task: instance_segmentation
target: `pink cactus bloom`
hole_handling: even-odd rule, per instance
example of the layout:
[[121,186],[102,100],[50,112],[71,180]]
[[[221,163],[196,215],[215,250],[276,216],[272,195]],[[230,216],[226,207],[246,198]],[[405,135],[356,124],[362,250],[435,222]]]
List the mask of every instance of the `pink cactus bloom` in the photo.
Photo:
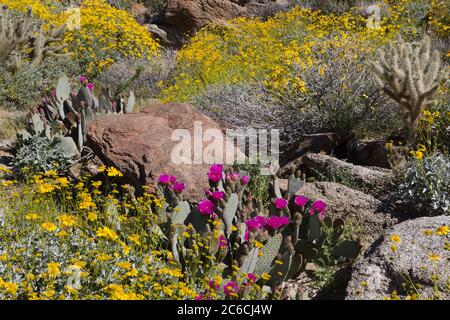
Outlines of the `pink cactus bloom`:
[[173,184],[174,183],[176,182],[177,178],[174,176],[170,176],[169,178],[169,182]]
[[219,182],[222,178],[223,169],[223,165],[219,164],[213,164],[215,165],[211,165],[210,170],[208,174],[208,177],[211,182]]
[[289,224],[289,218],[285,216],[281,217],[276,216],[272,216],[266,219],[266,227],[267,227],[271,229],[276,230],[284,226]]
[[91,91],[93,91],[95,87],[94,84],[90,83],[89,83],[85,86]]
[[214,213],[215,205],[213,202],[207,199],[203,199],[205,200],[200,201],[198,205],[199,212],[203,215],[211,215]]
[[257,277],[252,273],[248,273],[247,276],[248,281],[249,279],[249,283],[255,283],[257,279]]
[[161,174],[158,179],[158,183],[163,184],[169,184],[171,179],[171,176],[166,174]]
[[250,232],[251,231],[247,228],[244,235],[244,241],[249,241]]
[[223,286],[225,295],[229,296],[231,295],[235,295],[237,293],[238,289],[238,285],[237,283],[233,281],[230,281]]
[[246,175],[245,175],[241,177],[241,184],[243,185],[247,185],[250,181],[250,176]]
[[232,173],[231,176],[231,180],[235,181],[239,181],[240,179],[240,174],[238,173]]
[[314,215],[316,212],[319,216],[319,219],[323,220],[325,218],[326,214],[327,205],[323,200],[319,199],[315,201],[314,201],[309,211],[310,215]]
[[300,196],[296,196],[294,201],[296,206],[299,207],[303,207],[307,204],[308,200],[308,197],[301,195]]
[[86,77],[82,75],[79,77],[79,81],[84,84],[84,83],[88,81],[87,77]]
[[246,221],[247,230],[254,231],[256,231],[264,227],[266,222],[266,219],[262,216],[257,216],[253,218]]
[[185,188],[185,184],[182,182],[178,182],[173,184],[172,188],[174,192],[179,193],[183,192],[183,191]]
[[288,204],[288,201],[286,199],[282,198],[277,198],[274,202],[275,207],[280,210],[282,210],[286,208]]
[[228,241],[224,235],[221,235],[219,238],[219,248],[223,248],[222,249],[227,247],[228,243]]
[[211,192],[211,196],[215,201],[216,199],[216,201],[224,198],[225,194],[223,191],[213,191],[215,192]]

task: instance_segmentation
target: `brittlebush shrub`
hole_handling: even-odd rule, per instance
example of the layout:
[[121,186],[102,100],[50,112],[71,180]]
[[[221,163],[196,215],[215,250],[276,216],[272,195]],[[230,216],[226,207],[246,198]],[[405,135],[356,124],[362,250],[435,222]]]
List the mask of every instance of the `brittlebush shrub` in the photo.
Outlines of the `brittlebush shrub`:
[[[430,1],[424,0],[419,3],[406,0],[396,2],[385,0],[379,29],[367,28],[365,17],[349,12],[338,14],[328,14],[300,7],[276,15],[266,20],[242,18],[232,20],[225,23],[210,25],[202,30],[178,53],[174,79],[167,82],[162,96],[167,101],[187,101],[199,106],[203,110],[208,109],[209,114],[226,122],[231,122],[225,118],[238,118],[239,112],[231,115],[232,109],[227,101],[232,101],[242,90],[233,93],[229,90],[215,90],[221,87],[255,88],[256,96],[250,97],[245,93],[246,101],[255,100],[254,106],[260,104],[260,93],[270,98],[266,105],[285,108],[292,112],[315,112],[319,123],[312,128],[302,128],[312,131],[319,127],[326,129],[356,131],[362,135],[375,135],[397,129],[401,124],[400,109],[376,89],[365,65],[373,56],[375,51],[399,31],[410,39],[423,35],[424,27],[421,23],[431,8]],[[221,102],[219,96],[223,97],[226,93],[231,94]],[[214,106],[207,107],[208,100],[214,101]],[[244,110],[249,105],[243,102]],[[267,117],[267,123],[273,122]],[[260,115],[268,114],[265,110]],[[444,43],[439,46],[445,49]],[[237,105],[241,105],[238,98]]]
[[384,7],[385,14],[380,17],[380,27],[376,29],[368,28],[364,16],[348,12],[341,14],[328,14],[298,6],[288,12],[282,12],[264,21],[257,18],[237,18],[224,23],[210,25],[200,31],[178,54],[178,68],[176,76],[167,86],[164,94],[166,100],[177,101],[188,101],[194,96],[202,93],[208,85],[216,84],[259,83],[279,96],[283,96],[285,92],[294,90],[305,92],[307,85],[301,75],[302,71],[316,64],[313,54],[326,52],[329,48],[347,46],[346,38],[354,39],[349,50],[359,56],[367,57],[399,31],[408,38],[421,38],[427,24],[426,19],[444,21],[439,25],[434,21],[436,33],[446,32],[445,19],[439,18],[444,10],[438,10],[438,1],[423,0],[418,2],[409,0],[394,1],[385,0],[379,5]]
[[266,21],[262,21],[256,18],[250,19],[240,18],[221,25],[211,25],[202,30],[192,39],[190,44],[181,50],[178,55],[178,71],[173,83],[166,88],[165,93],[166,100],[188,101],[192,96],[202,93],[206,86],[216,83],[234,84],[241,83],[259,83],[275,94],[281,96],[287,91],[296,90],[302,92],[306,91],[306,85],[303,79],[298,76],[300,70],[304,70],[313,65],[312,53],[317,50],[321,51],[326,49],[332,43],[339,45],[339,39],[344,35],[355,34],[362,38],[378,43],[384,41],[388,27],[377,30],[368,30],[363,19],[349,15],[326,15],[308,9],[296,8],[288,12],[280,13]]
[[[126,58],[149,59],[158,52],[159,45],[152,37],[145,27],[138,24],[128,12],[113,7],[103,0],[84,0],[80,6],[81,28],[68,28],[62,41],[68,45],[68,51],[72,52],[84,68],[87,75],[95,75],[115,61]],[[56,1],[45,1],[5,0],[1,2],[6,4],[12,9],[23,11],[30,5],[36,17],[46,21],[47,25],[51,24],[60,25],[66,23],[72,12],[64,10]]]
[[[281,142],[287,148],[303,133],[317,131],[321,129],[352,130],[357,126],[365,131],[371,131],[359,120],[373,120],[377,113],[384,116],[387,112],[379,112],[386,101],[370,83],[370,76],[365,73],[364,61],[397,29],[389,24],[377,30],[367,29],[364,20],[349,14],[339,15],[328,15],[302,8],[296,8],[288,12],[281,13],[265,21],[254,19],[236,19],[224,25],[212,25],[199,32],[188,45],[180,51],[174,81],[164,89],[165,99],[171,101],[189,101],[215,118],[233,126],[242,126],[242,119],[250,126],[265,123],[267,127],[289,132]],[[395,109],[389,117],[378,117],[385,119],[396,119]],[[326,93],[319,97],[319,91]],[[235,87],[236,91],[227,89]],[[250,116],[257,113],[257,117]],[[246,121],[250,117],[255,119]]]

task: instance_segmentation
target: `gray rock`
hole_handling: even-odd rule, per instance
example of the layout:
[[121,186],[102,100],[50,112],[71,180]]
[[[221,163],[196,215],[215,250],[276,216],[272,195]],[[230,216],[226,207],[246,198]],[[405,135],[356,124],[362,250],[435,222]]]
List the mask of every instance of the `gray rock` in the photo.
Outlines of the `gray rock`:
[[[387,207],[384,203],[372,196],[340,184],[333,182],[316,182],[312,183],[306,183],[297,194],[305,195],[312,200],[319,199],[323,199],[328,205],[328,213],[334,217],[340,217],[345,219],[348,224],[351,224],[356,237],[360,239],[366,249],[375,239],[383,234],[384,230],[397,223],[398,219],[391,208]],[[281,178],[280,183],[280,188],[285,190],[287,187],[287,180]]]
[[302,159],[302,165],[307,171],[307,176],[313,176],[319,179],[338,179],[338,182],[345,184],[353,188],[376,195],[386,190],[388,185],[392,179],[392,171],[390,170],[376,167],[366,167],[352,164],[322,153],[317,154],[313,153],[308,153]]
[[347,143],[347,141],[351,140],[349,136],[339,134],[331,132],[325,132],[327,133],[307,134],[303,135],[299,140],[286,154],[281,156],[280,162],[282,167],[278,173],[279,176],[283,177],[296,170],[302,162],[302,156],[308,153],[323,153],[330,154]]
[[[450,271],[449,264],[450,258],[448,240],[449,236],[436,235],[436,228],[450,225],[450,216],[438,216],[436,217],[425,217],[407,221],[394,226],[375,242],[366,253],[364,259],[358,262],[354,267],[351,278],[347,288],[347,299],[351,300],[360,299],[383,299],[390,296],[393,291],[397,291],[400,298],[406,298],[411,292],[403,291],[403,284],[413,283],[422,287],[418,290],[420,299],[429,298],[450,299],[450,291],[448,287],[450,279]],[[401,240],[397,243],[391,239],[393,235],[399,236]],[[430,255],[436,255],[441,258],[437,260],[430,259]],[[433,235],[426,235],[425,230],[433,230]],[[433,281],[432,277],[436,277],[437,281]],[[395,244],[396,250],[392,248]]]

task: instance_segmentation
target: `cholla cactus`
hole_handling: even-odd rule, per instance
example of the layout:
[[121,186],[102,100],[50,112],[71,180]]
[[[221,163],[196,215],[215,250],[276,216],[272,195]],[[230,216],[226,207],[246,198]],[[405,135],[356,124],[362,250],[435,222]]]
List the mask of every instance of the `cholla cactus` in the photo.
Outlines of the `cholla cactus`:
[[416,143],[418,121],[422,111],[428,99],[435,93],[439,86],[440,81],[446,77],[447,70],[441,68],[440,52],[436,50],[431,54],[430,46],[431,42],[430,37],[426,35],[420,43],[406,43],[399,33],[397,34],[394,42],[390,41],[384,49],[378,49],[378,62],[370,62],[372,67],[375,80],[378,86],[388,95],[398,103],[407,109],[408,115],[407,126],[409,133],[409,140],[410,144]]
[[44,57],[52,55],[63,55],[63,49],[67,46],[62,44],[58,44],[62,39],[65,28],[65,26],[58,28],[51,26],[49,30],[44,30],[41,23],[34,21],[31,8],[29,8],[24,18],[20,20],[10,15],[7,5],[1,6],[0,21],[0,66],[10,68],[20,66],[23,62],[23,58],[28,59],[32,65],[38,65]]

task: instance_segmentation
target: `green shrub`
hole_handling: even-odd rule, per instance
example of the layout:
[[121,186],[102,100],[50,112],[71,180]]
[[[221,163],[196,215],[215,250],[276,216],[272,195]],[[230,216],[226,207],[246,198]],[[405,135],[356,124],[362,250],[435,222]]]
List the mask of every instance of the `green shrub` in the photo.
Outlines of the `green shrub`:
[[0,74],[0,107],[4,109],[17,110],[26,110],[40,103],[43,91],[53,88],[59,77],[65,73],[71,76],[79,74],[80,68],[77,61],[68,57],[48,58],[42,63],[35,67],[28,67],[14,73],[5,72]]
[[157,56],[150,60],[120,60],[116,62],[100,74],[98,81],[101,87],[107,87],[111,89],[111,92],[115,92],[119,84],[133,77],[137,69],[141,67],[142,71],[138,78],[134,81],[129,89],[133,90],[136,96],[141,99],[150,98],[154,98],[159,95],[161,88],[161,82],[169,80],[175,67],[175,52],[169,49],[161,52],[161,55]]
[[292,110],[296,105],[299,110],[312,112],[317,114],[318,124],[322,129],[348,133],[353,132],[362,137],[369,136],[376,136],[399,127],[401,122],[401,109],[384,96],[380,92],[373,82],[366,66],[368,56],[361,56],[357,47],[349,47],[343,48],[331,47],[324,51],[315,51],[312,59],[318,62],[305,71],[297,74],[303,78],[306,84],[306,92],[290,91],[281,98],[281,104],[289,105]]

